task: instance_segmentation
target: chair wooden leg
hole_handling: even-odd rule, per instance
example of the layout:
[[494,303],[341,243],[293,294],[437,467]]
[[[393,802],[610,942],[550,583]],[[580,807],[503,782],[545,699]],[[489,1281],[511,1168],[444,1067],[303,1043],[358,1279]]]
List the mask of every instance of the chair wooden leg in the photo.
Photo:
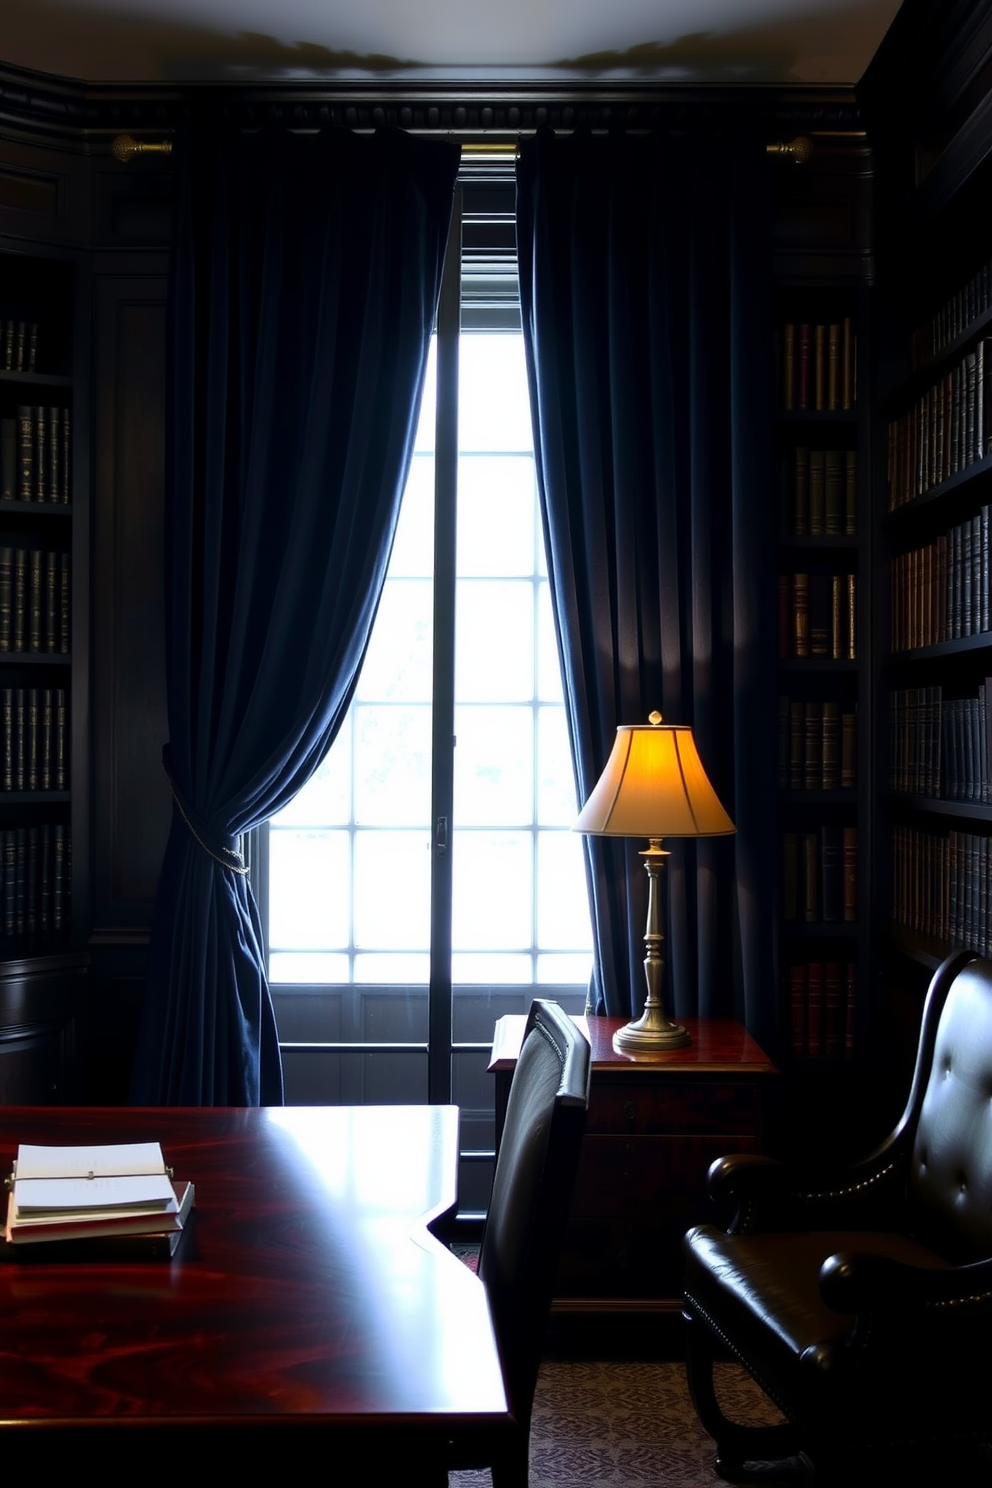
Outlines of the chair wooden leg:
[[745,1461],[777,1460],[794,1455],[799,1448],[793,1427],[786,1423],[764,1427],[749,1427],[729,1420],[722,1411],[714,1388],[714,1368],[715,1356],[713,1335],[703,1321],[687,1312],[686,1355],[687,1382],[692,1401],[702,1426],[713,1437],[717,1447],[715,1469],[721,1478],[732,1481],[743,1474]]

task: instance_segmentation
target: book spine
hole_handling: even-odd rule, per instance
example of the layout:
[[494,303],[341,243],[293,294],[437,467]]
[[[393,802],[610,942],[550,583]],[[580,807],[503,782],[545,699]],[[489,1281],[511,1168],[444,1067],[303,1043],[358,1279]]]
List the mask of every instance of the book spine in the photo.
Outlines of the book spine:
[[793,502],[792,507],[792,530],[796,536],[808,536],[810,531],[810,518],[809,467],[810,453],[808,447],[801,445],[795,447],[794,454]]
[[841,715],[839,702],[833,699],[822,702],[822,759],[821,788],[825,790],[836,790],[841,784]]
[[63,654],[68,654],[70,649],[71,613],[70,570],[70,554],[64,551],[60,556],[60,568],[59,572],[60,584],[59,644],[57,649]]
[[47,500],[52,503],[60,503],[62,498],[62,474],[61,469],[62,431],[61,427],[62,411],[58,408],[53,407],[48,410],[47,434],[48,440],[47,484]]
[[857,782],[857,712],[853,709],[846,709],[841,716],[841,750],[840,785],[842,789],[854,789]]
[[841,535],[845,530],[845,497],[844,452],[839,450],[829,450],[825,452],[824,467],[824,530],[827,535]]
[[823,767],[822,756],[823,727],[823,704],[812,699],[805,703],[805,728],[804,732],[805,754],[803,777],[804,788],[808,790],[816,790],[821,788]]
[[843,843],[841,827],[825,825],[820,828],[820,840],[821,862],[820,867],[822,894],[821,917],[824,922],[837,922],[842,920],[845,907],[844,898]]
[[824,967],[822,962],[811,962],[806,965],[807,1001],[806,1051],[810,1057],[821,1057],[824,1051]]
[[54,705],[54,752],[52,772],[53,788],[59,791],[65,790],[68,785],[68,768],[69,746],[67,696],[65,688],[55,689]]
[[30,549],[28,555],[28,603],[29,607],[28,650],[35,653],[42,651],[43,614],[44,608],[42,554],[39,549]]
[[798,658],[806,657],[810,654],[809,639],[809,573],[797,573],[792,576],[792,655]]
[[806,411],[811,407],[810,394],[810,366],[811,356],[810,327],[808,323],[800,323],[798,331],[797,389],[795,405],[800,411]]
[[0,545],[0,652],[9,652],[12,647],[13,621],[13,548],[8,545]]
[[823,976],[824,996],[824,1053],[829,1058],[839,1058],[844,1052],[844,988],[842,978],[842,964],[834,961],[825,963]]
[[47,410],[44,405],[39,405],[35,407],[34,452],[34,497],[37,502],[45,502],[47,498],[48,427]]
[[5,792],[14,789],[14,693],[11,687],[5,686],[0,691],[0,747],[2,751],[0,762],[0,785]]
[[858,919],[857,908],[857,846],[858,834],[856,826],[844,826],[842,830],[842,917],[845,922],[854,922]]
[[15,652],[23,652],[26,648],[27,623],[28,619],[28,567],[26,550],[17,546],[13,551],[12,590],[12,621],[11,650]]
[[17,411],[19,461],[18,462],[18,499],[25,501],[32,501],[34,493],[34,411],[29,405],[19,405]]
[[846,965],[845,990],[845,1016],[844,1025],[845,1031],[844,1052],[846,1056],[851,1056],[855,1050],[856,1000],[856,990],[857,968],[855,963],[851,962]]
[[809,533],[813,536],[824,536],[826,529],[826,452],[822,450],[809,450]]
[[62,412],[62,444],[61,467],[61,499],[63,504],[69,504],[71,500],[71,416],[69,408],[64,408]]
[[795,406],[796,354],[796,330],[794,322],[787,322],[782,326],[781,337],[781,371],[782,375],[781,388],[782,407],[787,411],[792,411]]
[[819,917],[821,904],[820,875],[820,855],[819,834],[815,829],[802,832],[802,842],[803,920],[807,923],[816,923]]

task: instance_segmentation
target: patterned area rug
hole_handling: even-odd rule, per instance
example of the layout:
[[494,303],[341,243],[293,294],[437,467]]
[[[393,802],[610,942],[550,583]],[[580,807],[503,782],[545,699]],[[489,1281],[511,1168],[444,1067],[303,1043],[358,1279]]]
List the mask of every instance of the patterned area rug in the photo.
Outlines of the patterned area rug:
[[[660,1488],[666,1484],[685,1488],[712,1488],[722,1482],[713,1468],[714,1444],[697,1421],[686,1387],[684,1365],[673,1362],[605,1362],[548,1360],[543,1365],[537,1388],[531,1436],[530,1488],[583,1488],[587,1485],[613,1485],[617,1488]],[[756,1424],[770,1424],[780,1419],[777,1411],[737,1365],[717,1365],[718,1388],[723,1407],[730,1416]],[[753,1473],[751,1481],[777,1488],[796,1488],[803,1480],[797,1464],[771,1464]],[[491,1476],[487,1470],[451,1473],[450,1488],[490,1488]]]
[[[717,1488],[723,1481],[714,1470],[714,1444],[698,1423],[686,1386],[682,1362],[602,1362],[550,1359],[544,1363],[536,1392],[530,1455],[530,1488]],[[843,1488],[992,1488],[992,1456],[986,1448],[964,1461],[929,1460],[917,1453],[897,1464],[889,1455],[878,1461],[852,1463],[842,1478]],[[717,1390],[727,1416],[752,1424],[772,1424],[780,1418],[775,1408],[738,1366],[728,1363],[716,1365]],[[783,1463],[750,1464],[744,1481],[758,1488],[805,1488],[809,1481],[797,1459]],[[448,1488],[492,1488],[489,1471],[451,1472]]]

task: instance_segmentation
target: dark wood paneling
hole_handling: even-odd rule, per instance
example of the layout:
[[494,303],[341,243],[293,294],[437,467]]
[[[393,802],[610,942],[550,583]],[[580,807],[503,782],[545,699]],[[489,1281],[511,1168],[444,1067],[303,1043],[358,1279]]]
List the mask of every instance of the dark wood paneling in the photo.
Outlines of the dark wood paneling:
[[871,153],[864,141],[852,140],[842,145],[822,141],[813,135],[813,155],[807,164],[797,167],[783,161],[775,164],[774,203],[771,230],[776,277],[780,279],[872,279],[873,234],[872,229],[873,170]]
[[0,166],[0,232],[14,241],[21,240],[35,247],[43,244],[69,246],[86,243],[89,226],[86,163],[81,150],[51,150],[4,138],[0,135],[2,162]]
[[163,275],[98,276],[95,282],[96,437],[94,458],[92,751],[94,774],[92,928],[148,926],[170,817],[170,798],[160,754],[167,737],[165,674],[163,537],[164,499],[164,378],[165,280]]
[[0,1104],[52,1104],[76,1098],[73,1080],[73,1048],[75,1020],[80,1011],[87,974],[88,957],[70,954],[28,957],[0,965]]

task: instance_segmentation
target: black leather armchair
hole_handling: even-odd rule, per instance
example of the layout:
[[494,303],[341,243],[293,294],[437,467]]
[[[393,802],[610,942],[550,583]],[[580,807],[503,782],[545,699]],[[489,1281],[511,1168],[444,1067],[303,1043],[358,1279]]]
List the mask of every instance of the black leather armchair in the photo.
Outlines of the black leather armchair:
[[[846,1483],[868,1462],[868,1482],[904,1482],[903,1476],[877,1476],[880,1452],[919,1460],[933,1447],[943,1454],[992,1439],[992,963],[957,952],[935,972],[926,1002],[913,1082],[904,1113],[896,1129],[870,1157],[846,1171],[806,1173],[754,1155],[722,1158],[709,1169],[712,1193],[737,1205],[728,1233],[705,1225],[689,1231],[684,1242],[688,1380],[697,1413],[717,1444],[717,1471],[726,1478],[738,1475],[746,1461],[802,1454],[821,1483],[839,1474]],[[721,1411],[713,1384],[714,1357],[735,1357],[781,1409],[787,1424],[761,1428],[730,1422]],[[952,1474],[930,1480],[963,1482]]]

